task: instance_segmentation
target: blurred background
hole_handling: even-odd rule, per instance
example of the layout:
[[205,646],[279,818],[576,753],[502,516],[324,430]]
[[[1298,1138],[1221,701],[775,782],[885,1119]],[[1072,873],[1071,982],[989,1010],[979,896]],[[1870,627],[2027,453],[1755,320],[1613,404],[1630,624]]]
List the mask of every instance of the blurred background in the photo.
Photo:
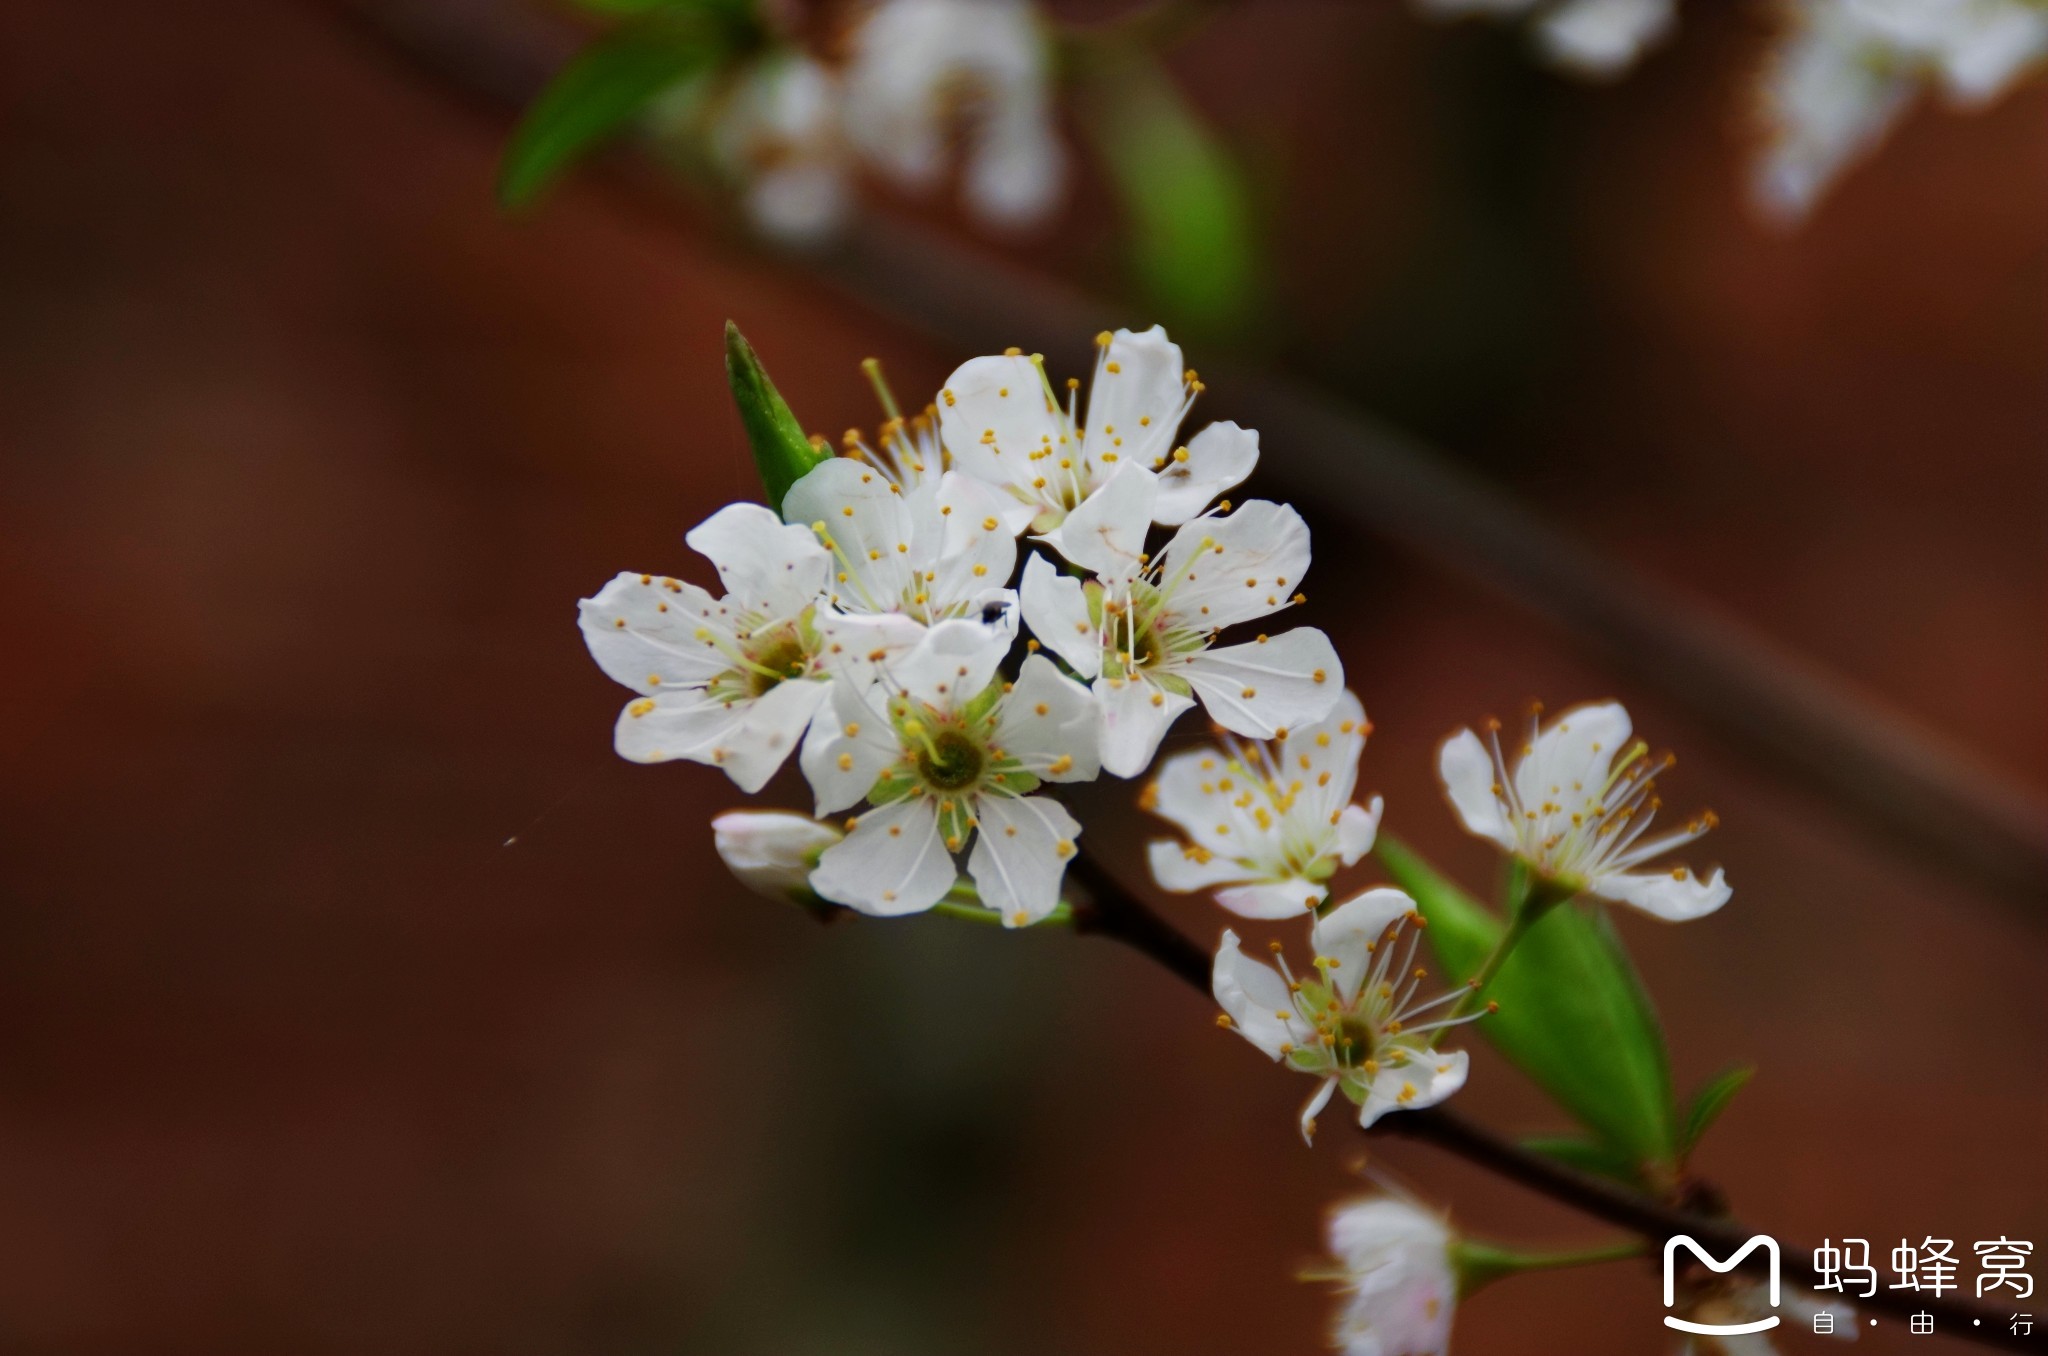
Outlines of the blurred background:
[[[738,319],[809,428],[876,423],[859,360],[879,355],[900,391],[929,391],[974,350],[858,304],[842,285],[597,169],[509,217],[492,188],[512,118],[342,5],[16,1],[0,9],[0,603],[10,621],[0,663],[0,1349],[23,1352],[1188,1353],[1320,1351],[1330,1302],[1294,1274],[1318,1260],[1321,1212],[1370,1164],[1444,1201],[1474,1231],[1535,1245],[1603,1240],[1602,1229],[1420,1146],[1294,1130],[1303,1087],[1212,1026],[1209,1007],[1128,952],[1058,932],[1000,936],[939,920],[825,926],[742,893],[712,853],[707,817],[741,799],[708,768],[627,765],[609,747],[620,694],[584,653],[573,605],[621,568],[704,576],[681,533],[722,503],[758,493],[721,371],[721,325]],[[1757,632],[1886,727],[1923,729],[1992,784],[2048,791],[2043,454],[2048,445],[2048,86],[1967,118],[1923,107],[1796,232],[1761,226],[1745,204],[1746,92],[1769,29],[1751,6],[1687,5],[1678,38],[1612,87],[1557,80],[1508,28],[1428,25],[1391,2],[1246,0],[1173,51],[1171,68],[1248,170],[1263,244],[1254,304],[1239,323],[1186,333],[1190,358],[1290,371],[1421,436],[1635,578]],[[1337,497],[1295,492],[1319,535],[1309,595],[1378,727],[1360,783],[1387,796],[1387,828],[1483,887],[1493,860],[1454,829],[1431,773],[1436,741],[1484,715],[1613,694],[1681,761],[1666,797],[1723,818],[1697,855],[1730,870],[1732,906],[1684,929],[1618,920],[1663,1010],[1681,1090],[1742,1060],[1762,1067],[1701,1155],[1745,1219],[1786,1239],[2048,1238],[2042,892],[1988,885],[1905,847],[1586,643],[1349,522]],[[1464,1352],[1631,1353],[1659,1349],[1657,1273],[1630,1265],[1503,1283],[1462,1310]],[[1085,181],[1049,231],[988,277],[1054,276],[1154,320]],[[1505,1131],[1563,1128],[1560,1116],[1489,1051],[1457,1108]],[[1113,782],[1086,796],[1091,838],[1135,882],[1143,819]],[[884,200],[881,210],[983,251],[949,210]],[[517,0],[463,0],[465,24],[538,23]],[[1221,915],[1183,898],[1163,906],[1205,940]],[[1091,335],[1076,331],[1050,367],[1082,375]],[[1892,1322],[1864,1350],[1908,1347]],[[1194,418],[1233,417],[1223,389]]]

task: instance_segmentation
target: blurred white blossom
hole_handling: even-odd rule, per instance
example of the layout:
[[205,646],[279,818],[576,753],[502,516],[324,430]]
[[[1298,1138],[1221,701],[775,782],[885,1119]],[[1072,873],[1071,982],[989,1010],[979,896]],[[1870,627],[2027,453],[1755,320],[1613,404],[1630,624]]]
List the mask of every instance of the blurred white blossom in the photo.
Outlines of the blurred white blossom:
[[1444,1220],[1415,1203],[1390,1195],[1355,1201],[1333,1210],[1328,1223],[1328,1245],[1339,1264],[1343,1300],[1331,1336],[1342,1356],[1445,1356],[1457,1300],[1457,1273],[1452,1259],[1453,1235]]
[[868,800],[874,808],[856,817],[845,840],[824,853],[810,883],[821,897],[876,915],[895,915],[928,910],[952,888],[957,878],[954,856],[973,843],[967,866],[982,902],[1012,927],[1036,921],[1054,910],[1081,825],[1057,801],[1032,794],[1043,781],[1086,781],[1096,776],[1093,699],[1040,654],[1027,657],[1014,684],[1002,681],[998,669],[1010,639],[970,619],[936,624],[883,682],[865,689],[846,682],[835,686],[830,710],[814,724],[800,759],[822,815]]
[[1787,0],[1787,33],[1767,60],[1761,93],[1769,141],[1755,172],[1755,194],[1766,211],[1788,221],[1806,215],[1840,173],[1873,150],[1922,88],[1933,86],[1956,108],[1987,106],[2048,56],[2048,6],[2037,0]]
[[1163,888],[1181,893],[1213,889],[1218,904],[1245,917],[1276,918],[1299,915],[1327,899],[1328,881],[1340,867],[1353,865],[1372,848],[1383,805],[1376,795],[1365,807],[1351,802],[1369,726],[1357,696],[1347,691],[1325,719],[1287,731],[1270,743],[1203,748],[1168,758],[1141,803],[1182,830],[1188,841],[1157,840],[1148,845],[1152,875]]
[[1653,859],[1706,833],[1717,821],[1708,811],[1677,829],[1650,835],[1659,808],[1655,777],[1676,762],[1669,754],[1653,762],[1643,741],[1631,742],[1630,716],[1618,703],[1576,706],[1541,729],[1536,713],[1512,761],[1502,748],[1499,722],[1489,722],[1486,741],[1468,729],[1457,731],[1440,749],[1439,772],[1449,800],[1468,830],[1518,857],[1543,881],[1562,893],[1588,892],[1668,921],[1692,920],[1721,908],[1732,892],[1720,870],[1704,881],[1684,866],[1638,871]]
[[838,828],[802,815],[781,811],[730,811],[712,819],[715,847],[730,872],[752,891],[767,898],[785,901],[808,894],[808,877],[822,852],[844,836]]
[[1464,986],[1422,1001],[1416,996],[1427,971],[1414,964],[1422,923],[1410,897],[1397,889],[1372,889],[1316,918],[1311,925],[1312,969],[1298,978],[1274,943],[1277,969],[1242,954],[1236,933],[1226,930],[1214,962],[1211,987],[1232,1028],[1272,1058],[1323,1081],[1300,1115],[1303,1138],[1312,1139],[1316,1117],[1337,1090],[1359,1106],[1359,1125],[1369,1127],[1387,1112],[1431,1107],[1455,1093],[1466,1081],[1468,1058],[1462,1051],[1437,1051],[1433,1040],[1439,1031],[1475,1019],[1480,1013],[1417,1022],[1467,994]]
[[780,50],[753,64],[740,75],[711,127],[711,147],[718,160],[742,185],[743,205],[756,226],[766,234],[789,243],[807,243],[826,238],[844,224],[851,206],[852,188],[848,148],[840,126],[842,97],[838,77],[816,60],[796,50]]
[[1612,78],[1628,70],[1643,54],[1663,40],[1676,25],[1676,0],[1415,0],[1423,12],[1440,18],[1482,14],[1502,17],[1530,15],[1535,46],[1548,61],[1565,70],[1589,78]]

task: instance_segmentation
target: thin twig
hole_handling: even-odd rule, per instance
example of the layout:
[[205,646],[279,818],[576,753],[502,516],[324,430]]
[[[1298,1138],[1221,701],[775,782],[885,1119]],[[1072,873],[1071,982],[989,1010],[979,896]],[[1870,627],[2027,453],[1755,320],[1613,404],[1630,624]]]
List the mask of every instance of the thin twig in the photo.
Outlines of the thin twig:
[[[1566,1206],[1634,1233],[1660,1248],[1670,1236],[1688,1235],[1715,1256],[1732,1255],[1754,1232],[1731,1218],[1692,1211],[1533,1152],[1440,1107],[1387,1114],[1368,1133],[1424,1141]],[[1073,902],[1075,930],[1111,937],[1133,948],[1206,996],[1210,993],[1210,956],[1121,883],[1084,849],[1069,865],[1069,874],[1086,897]],[[2007,1332],[2000,1313],[1970,1302],[1925,1297],[1922,1292],[1878,1288],[1871,1297],[1850,1296],[1861,1310],[1904,1316],[1925,1311],[1941,1322],[1944,1335],[2004,1349],[2033,1350],[2035,1345]],[[1811,1263],[1812,1249],[1782,1244],[1781,1274],[1791,1284],[1811,1290],[1823,1277]],[[1711,1185],[1697,1180],[1686,1183],[1685,1194],[1694,1199],[1719,1200]],[[1758,1250],[1739,1264],[1744,1271],[1766,1272],[1769,1260]]]

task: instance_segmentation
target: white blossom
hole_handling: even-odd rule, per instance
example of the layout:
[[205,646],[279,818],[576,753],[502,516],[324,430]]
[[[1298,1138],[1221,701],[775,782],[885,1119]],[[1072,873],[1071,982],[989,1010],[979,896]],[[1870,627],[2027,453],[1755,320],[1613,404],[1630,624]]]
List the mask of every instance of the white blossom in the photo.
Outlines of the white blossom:
[[1717,910],[1732,894],[1720,869],[1703,881],[1685,866],[1638,871],[1662,854],[1704,835],[1717,820],[1707,811],[1678,829],[1650,834],[1659,807],[1654,778],[1676,761],[1670,756],[1651,761],[1646,743],[1631,740],[1631,722],[1623,706],[1610,702],[1573,707],[1542,729],[1533,713],[1528,733],[1512,763],[1502,750],[1498,722],[1489,722],[1486,742],[1467,728],[1456,733],[1440,749],[1439,772],[1449,800],[1467,829],[1523,860],[1537,877],[1568,893],[1587,892],[1670,921],[1689,921]]
[[1033,634],[1093,687],[1101,707],[1102,766],[1117,776],[1134,776],[1147,767],[1171,723],[1199,700],[1216,723],[1237,734],[1260,739],[1321,719],[1334,708],[1343,690],[1343,667],[1326,635],[1306,626],[1229,647],[1214,645],[1221,628],[1258,620],[1302,600],[1296,589],[1310,561],[1309,530],[1292,507],[1252,500],[1226,516],[1203,516],[1182,524],[1156,560],[1144,551],[1146,530],[1156,517],[1162,482],[1141,466],[1123,466],[1043,540],[1095,577],[1085,585],[1036,554],[1026,564],[1019,591],[1024,617]]
[[838,456],[820,464],[793,485],[784,499],[784,518],[809,527],[833,557],[833,570],[825,585],[826,598],[836,612],[866,615],[898,614],[926,625],[952,618],[988,619],[1013,637],[1015,595],[1006,587],[1015,565],[1016,542],[1000,521],[1001,505],[992,489],[958,472],[922,473],[908,491],[881,468],[859,459]]
[[1762,91],[1769,141],[1756,171],[1755,190],[1762,207],[1781,218],[1795,219],[1807,214],[1836,177],[1875,148],[1922,87],[1934,85],[1959,109],[1988,105],[2048,55],[2048,8],[2034,0],[1789,0],[1787,34],[1767,61]]
[[882,0],[852,29],[846,73],[846,127],[850,140],[877,167],[910,189],[934,188],[945,170],[949,145],[961,146],[963,196],[971,212],[990,225],[1021,228],[1042,220],[1057,202],[1066,177],[1066,153],[1053,122],[1049,51],[1034,8],[1021,0]]
[[1340,1264],[1343,1301],[1331,1336],[1342,1356],[1445,1356],[1458,1297],[1457,1273],[1452,1259],[1453,1235],[1442,1218],[1402,1198],[1383,1196],[1354,1201],[1333,1211],[1328,1222],[1328,1245]]
[[688,544],[713,562],[727,592],[718,598],[696,585],[664,576],[624,572],[579,604],[579,623],[593,657],[610,677],[640,694],[624,706],[615,729],[615,746],[622,757],[646,763],[683,759],[720,766],[743,791],[757,792],[795,749],[835,674],[871,681],[867,656],[904,644],[905,619],[828,618],[818,609],[832,559],[807,527],[785,524],[763,505],[728,505],[685,536]]
[[1468,1058],[1462,1051],[1439,1051],[1434,1044],[1436,1033],[1482,1014],[1416,1020],[1453,1004],[1469,991],[1462,987],[1420,1002],[1415,996],[1427,972],[1413,964],[1421,927],[1412,899],[1398,889],[1372,889],[1312,920],[1311,941],[1315,953],[1311,971],[1298,979],[1273,944],[1278,969],[1242,955],[1235,932],[1226,930],[1214,962],[1211,987],[1231,1027],[1269,1056],[1322,1081],[1300,1116],[1303,1137],[1312,1139],[1316,1117],[1337,1090],[1359,1106],[1358,1123],[1368,1127],[1389,1111],[1433,1107],[1466,1082]]
[[806,816],[782,811],[730,811],[712,819],[716,851],[737,879],[755,893],[782,902],[808,894],[808,878],[822,851],[844,837],[839,829]]
[[1377,795],[1365,806],[1352,803],[1359,763],[1370,727],[1358,698],[1347,690],[1329,715],[1315,723],[1294,728],[1270,743],[1206,748],[1175,755],[1166,762],[1140,803],[1182,829],[1188,841],[1156,840],[1147,849],[1153,876],[1163,888],[1180,893],[1212,889],[1220,905],[1245,917],[1276,918],[1298,915],[1324,902],[1334,872],[1359,861],[1374,843],[1383,804]]
[[797,50],[777,51],[748,67],[739,77],[712,121],[709,140],[716,159],[743,184],[743,205],[755,225],[766,234],[790,244],[810,244],[830,236],[846,222],[853,192],[849,149],[840,129],[842,94],[838,78],[821,63]]
[[1502,18],[1534,13],[1533,34],[1538,49],[1551,64],[1588,78],[1611,78],[1625,72],[1647,51],[1663,40],[1676,25],[1676,0],[1416,0],[1423,12],[1440,17],[1486,14]]
[[955,855],[973,845],[966,864],[982,902],[1014,927],[1035,921],[1054,910],[1081,825],[1056,801],[1032,794],[1042,782],[1090,781],[1096,774],[1093,698],[1042,655],[1027,657],[1014,684],[1001,682],[997,670],[1009,640],[972,620],[948,620],[933,626],[916,648],[891,669],[887,685],[836,684],[830,712],[813,725],[800,760],[823,816],[866,799],[875,807],[856,817],[845,840],[824,853],[810,883],[821,896],[871,914],[895,915],[925,910],[939,901],[956,882]]
[[1014,531],[1051,532],[1120,469],[1136,466],[1158,474],[1159,488],[1151,509],[1160,525],[1179,525],[1198,515],[1221,493],[1249,476],[1258,459],[1258,435],[1229,422],[1211,424],[1184,446],[1177,444],[1179,426],[1201,385],[1162,328],[1136,333],[1126,330],[1097,335],[1098,359],[1088,393],[1085,426],[1078,415],[1078,381],[1068,383],[1068,403],[1063,409],[1038,358],[1015,351],[970,360],[955,371],[942,389],[938,409],[944,444],[957,468],[985,481],[1006,495],[1005,520]]

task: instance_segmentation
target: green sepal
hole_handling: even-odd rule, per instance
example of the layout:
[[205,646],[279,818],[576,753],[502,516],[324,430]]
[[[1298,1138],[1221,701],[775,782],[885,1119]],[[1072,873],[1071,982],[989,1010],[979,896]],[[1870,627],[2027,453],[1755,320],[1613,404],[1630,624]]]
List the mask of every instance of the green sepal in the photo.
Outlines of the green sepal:
[[832,458],[829,449],[811,442],[735,323],[726,322],[726,366],[730,387],[770,505],[780,514],[789,489],[808,472]]
[[878,807],[897,802],[907,796],[917,784],[914,778],[907,773],[886,774],[879,778],[867,794],[867,800],[872,805]]
[[1023,769],[1021,765],[1011,766],[1007,764],[999,768],[1003,778],[1000,784],[1003,790],[1017,796],[1029,795],[1036,791],[1042,783],[1039,777]]
[[1739,1066],[1725,1071],[1708,1082],[1695,1096],[1688,1110],[1679,1136],[1678,1151],[1680,1159],[1688,1157],[1734,1097],[1751,1079],[1756,1072],[1755,1066]]
[[[1676,1161],[1678,1140],[1668,1056],[1656,1013],[1604,911],[1560,905],[1533,923],[1485,993],[1501,1007],[1475,1024],[1481,1033],[1597,1138],[1633,1162],[1669,1169]],[[1477,973],[1505,930],[1502,921],[1392,838],[1383,834],[1374,850],[1396,883],[1415,899],[1437,956],[1454,979],[1462,981]]]
[[1004,694],[1004,680],[998,677],[967,703],[962,714],[964,723],[971,726],[983,721],[993,710]]
[[1458,1298],[1463,1300],[1496,1281],[1525,1272],[1556,1270],[1630,1259],[1643,1255],[1645,1245],[1641,1240],[1633,1240],[1591,1249],[1544,1253],[1525,1253],[1454,1237],[1449,1250],[1450,1260],[1458,1285]]

